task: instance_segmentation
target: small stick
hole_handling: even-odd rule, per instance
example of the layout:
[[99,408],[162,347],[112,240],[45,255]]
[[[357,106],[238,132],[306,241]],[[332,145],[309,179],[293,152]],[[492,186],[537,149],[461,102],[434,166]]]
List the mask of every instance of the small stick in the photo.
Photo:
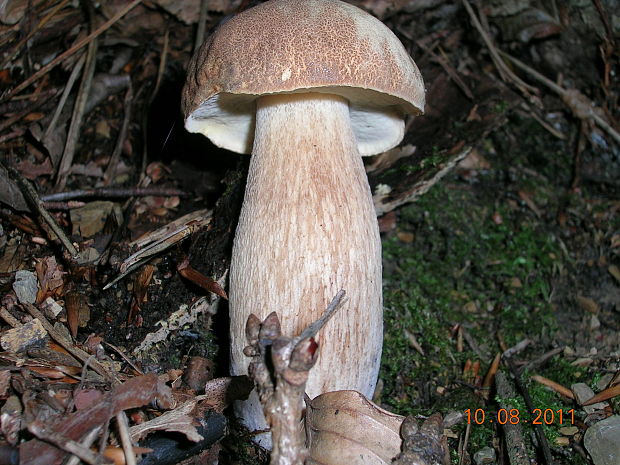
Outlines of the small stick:
[[95,359],[90,359],[90,355],[75,346],[57,331],[54,328],[40,311],[32,304],[25,303],[23,305],[26,309],[34,318],[38,318],[44,328],[53,340],[54,340],[78,360],[84,363],[88,363],[92,366],[93,370],[110,382],[116,384],[118,381],[115,376],[106,369],[100,362]]
[[[16,181],[26,200],[31,206],[45,221],[51,230],[58,238],[62,244],[67,250],[72,257],[76,257],[78,252],[64,232],[51,215],[44,209],[36,191],[32,186],[18,171],[11,167],[6,168]],[[50,239],[53,239],[53,235],[50,235]],[[49,236],[50,232],[46,230]],[[42,226],[45,228],[42,222]]]
[[[510,356],[505,356],[505,360],[509,368],[513,375],[517,389],[521,392],[527,408],[529,412],[533,412],[535,407],[528,391],[522,381],[515,365]],[[547,465],[553,465],[554,463],[550,448],[543,430],[542,425],[534,424],[534,431],[540,447],[542,451],[544,459]]]
[[[591,118],[618,143],[620,143],[620,134],[603,118],[594,110],[595,106],[586,96],[575,89],[567,90],[557,84],[516,58],[502,51],[499,51],[500,54],[512,62],[516,66],[529,74],[534,78],[551,89],[559,95],[571,109],[576,116],[581,119]],[[581,107],[587,107],[585,114],[580,111],[575,111],[574,105],[570,104],[577,99]]]
[[325,325],[328,322],[338,309],[344,302],[345,291],[342,288],[334,297],[321,317],[312,323],[306,328],[302,332],[299,336],[293,338],[292,343],[294,347],[301,341],[315,336]]
[[143,0],[134,0],[116,13],[115,15],[86,37],[79,41],[69,49],[44,66],[38,71],[12,90],[0,98],[0,102],[4,102],[23,90],[43,76],[50,72],[56,66],[74,54],[83,47],[88,44],[112,26],[126,14],[139,4]]
[[44,94],[40,99],[33,102],[30,107],[23,110],[17,113],[0,124],[0,132],[2,132],[6,129],[12,127],[15,123],[19,121],[25,116],[37,109],[51,97],[56,93]]
[[62,0],[43,18],[39,22],[31,31],[14,46],[13,50],[9,53],[5,59],[0,65],[0,69],[4,69],[9,63],[19,52],[24,45],[46,24],[70,1],[68,0]]
[[86,203],[78,201],[69,201],[67,202],[42,202],[43,207],[48,210],[56,210],[65,211],[73,209],[80,208],[86,205]]
[[34,421],[28,425],[28,431],[38,438],[51,443],[59,447],[59,448],[76,456],[89,465],[98,465],[101,463],[98,456],[88,448],[77,442],[66,437],[62,434],[57,432],[47,431],[39,421]]
[[428,47],[421,41],[416,41],[416,44],[424,51],[430,55],[432,59],[438,63],[469,100],[474,100],[474,96],[472,92],[461,78],[458,73],[449,63],[445,55],[445,52],[440,48],[441,55],[437,55],[432,49]]
[[480,22],[478,17],[471,6],[468,0],[461,0],[470,17],[474,26],[480,34],[488,49],[492,59],[500,75],[504,81],[512,81],[523,93],[529,97],[531,97],[530,93],[537,93],[538,89],[529,85],[519,78],[504,62],[499,55],[498,51],[493,42]]
[[253,314],[249,315],[246,325],[246,335],[248,344],[243,353],[253,359],[248,368],[250,376],[256,384],[258,393],[266,419],[271,427],[273,446],[270,464],[275,465],[303,464],[308,454],[299,426],[302,416],[305,387],[311,369],[316,362],[318,355],[318,346],[313,337],[326,324],[342,302],[345,293],[342,289],[334,297],[321,317],[310,325],[297,337],[291,338],[281,333],[280,321],[275,311],[268,315],[262,322]]
[[[85,448],[90,449],[90,448],[96,439],[99,433],[101,428],[97,427],[89,432],[85,437],[80,444]],[[73,455],[67,460],[66,465],[79,465],[80,461],[80,457]]]
[[[163,77],[167,61],[169,42],[169,31],[167,28],[164,35],[164,41],[159,64],[155,85],[148,100],[148,108],[151,108],[158,93]],[[142,134],[143,144],[141,164],[139,173],[141,177],[140,180],[139,185],[143,186],[143,182],[146,182],[146,172],[149,142],[148,144],[149,124],[148,111],[143,111],[142,120]],[[165,146],[167,139],[162,143]],[[172,128],[170,130],[171,133]]]
[[119,435],[121,440],[122,446],[124,452],[126,465],[136,465],[136,458],[130,436],[127,417],[124,411],[120,411],[116,416],[117,423],[119,431]]
[[7,323],[12,327],[15,328],[21,327],[23,325],[3,306],[1,307],[0,308],[0,317]]
[[81,198],[89,198],[93,197],[108,198],[140,197],[147,196],[156,196],[169,197],[173,196],[188,197],[187,193],[176,188],[156,187],[155,186],[140,188],[129,188],[113,186],[99,188],[85,189],[63,192],[45,195],[40,198],[41,201],[46,202],[66,201]]
[[[511,422],[507,422],[501,426],[504,429],[507,453],[510,465],[529,465],[530,463],[527,450],[524,443],[523,434],[521,423],[512,424]],[[497,395],[503,399],[515,398],[515,393],[506,376],[503,372],[499,371],[495,376]],[[500,406],[508,411],[514,406],[501,402]]]

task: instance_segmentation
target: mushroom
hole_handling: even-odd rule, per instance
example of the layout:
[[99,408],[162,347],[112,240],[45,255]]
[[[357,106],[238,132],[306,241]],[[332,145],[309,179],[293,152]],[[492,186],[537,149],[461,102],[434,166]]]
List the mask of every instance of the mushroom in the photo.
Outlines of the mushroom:
[[[205,134],[215,145],[239,153],[252,153],[244,200],[234,240],[230,270],[229,292],[232,375],[246,374],[249,360],[242,352],[246,344],[245,323],[252,312],[261,320],[274,310],[279,314],[283,334],[294,336],[320,316],[339,289],[346,289],[347,301],[319,334],[319,358],[308,379],[307,394],[312,398],[324,392],[343,389],[356,390],[371,398],[378,375],[382,344],[382,311],[381,244],[371,193],[361,156],[375,155],[396,146],[404,136],[404,114],[421,114],[424,106],[424,86],[419,70],[396,36],[377,19],[355,6],[336,0],[272,0],[245,11],[222,24],[199,49],[190,65],[182,103],[187,131]],[[254,430],[266,427],[256,394],[237,409],[246,425]]]

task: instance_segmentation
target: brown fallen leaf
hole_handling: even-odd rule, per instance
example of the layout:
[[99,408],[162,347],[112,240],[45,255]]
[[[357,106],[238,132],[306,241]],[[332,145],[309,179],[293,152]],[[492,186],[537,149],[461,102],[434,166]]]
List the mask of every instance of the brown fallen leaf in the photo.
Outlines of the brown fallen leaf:
[[31,432],[35,432],[38,438],[23,442],[19,446],[19,465],[39,465],[43,463],[50,465],[59,465],[68,454],[43,440],[46,436],[60,433],[66,439],[78,441],[88,432],[95,428],[105,426],[110,419],[121,411],[140,407],[155,401],[163,408],[171,408],[173,400],[170,389],[158,379],[154,373],[133,378],[117,386],[111,391],[105,394],[100,401],[87,408],[68,414],[62,413],[47,419],[44,424],[36,420],[26,426]]
[[224,289],[214,280],[193,269],[189,263],[189,257],[187,257],[176,267],[180,275],[202,288],[219,296],[225,299],[228,299],[227,295]]
[[50,296],[56,293],[55,291],[63,285],[64,281],[63,277],[66,273],[57,262],[54,256],[50,256],[40,259],[36,259],[35,269],[39,283],[39,289],[36,301],[39,304],[45,300]]
[[67,321],[71,334],[75,339],[79,327],[85,327],[90,318],[90,309],[88,305],[86,295],[76,291],[70,291],[65,296],[65,302],[67,317]]
[[549,379],[539,375],[533,375],[531,379],[550,388],[556,392],[570,399],[574,399],[574,393],[569,389]]
[[587,406],[595,404],[601,402],[606,401],[612,398],[620,395],[620,384],[616,384],[605,389],[592,397],[588,400],[582,403],[583,406]]
[[308,402],[306,414],[306,434],[309,441],[309,464],[335,465],[339,464],[356,465],[381,465],[390,464],[392,460],[401,450],[400,427],[404,417],[393,414],[379,407],[364,397],[361,393],[354,391],[336,391],[323,394]]
[[141,326],[140,319],[135,319],[139,314],[142,304],[147,301],[147,296],[148,288],[156,268],[154,265],[148,264],[142,267],[135,277],[133,289],[133,295],[129,313],[127,319],[128,324],[134,323],[138,326]]

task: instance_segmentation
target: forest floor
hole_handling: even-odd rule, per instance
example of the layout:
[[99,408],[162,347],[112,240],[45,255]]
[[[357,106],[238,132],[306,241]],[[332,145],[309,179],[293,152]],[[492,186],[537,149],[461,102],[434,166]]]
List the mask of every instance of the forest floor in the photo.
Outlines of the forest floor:
[[[509,449],[519,446],[502,423],[517,424],[530,464],[609,465],[620,463],[620,219],[619,62],[620,6],[616,0],[504,1],[473,2],[360,0],[351,2],[378,16],[397,34],[420,68],[427,88],[427,111],[409,122],[402,146],[366,163],[382,233],[385,336],[379,384],[373,400],[388,411],[423,419],[437,411],[453,421],[445,430],[452,464],[510,464]],[[92,441],[114,454],[120,450],[124,420],[142,447],[158,448],[159,444],[134,428],[162,414],[171,400],[188,406],[175,431],[195,440],[195,424],[206,439],[194,450],[171,454],[175,463],[267,463],[267,456],[235,422],[227,404],[248,386],[235,384],[228,376],[226,277],[235,225],[241,202],[249,158],[218,149],[201,136],[186,134],[179,107],[186,68],[194,47],[201,0],[85,3],[44,0],[19,0],[0,7],[0,109],[0,285],[2,325],[0,329],[0,452],[23,463],[60,463],[77,440],[86,463]],[[221,0],[207,2],[206,32],[251,2]],[[132,262],[133,254],[146,245],[135,242],[185,216],[154,253]],[[88,33],[102,28],[96,48]],[[526,65],[499,57],[505,51]],[[599,402],[584,406],[595,393]],[[604,420],[612,433],[600,432]]]

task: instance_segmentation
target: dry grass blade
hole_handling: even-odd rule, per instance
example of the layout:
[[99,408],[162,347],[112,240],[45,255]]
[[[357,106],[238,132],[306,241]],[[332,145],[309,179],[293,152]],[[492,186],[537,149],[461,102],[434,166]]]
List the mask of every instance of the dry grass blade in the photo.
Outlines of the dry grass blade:
[[90,34],[78,42],[72,47],[41,68],[41,69],[12,90],[0,98],[0,102],[6,101],[29,86],[48,73],[55,67],[62,62],[103,33],[130,11],[139,4],[143,0],[134,0],[120,10],[111,18]]
[[549,379],[539,375],[535,375],[530,378],[537,382],[550,388],[556,392],[570,399],[574,399],[574,393],[569,389]]
[[504,62],[500,56],[499,53],[492,40],[482,25],[478,17],[474,11],[468,0],[461,0],[470,17],[474,26],[480,34],[488,49],[492,59],[500,75],[504,81],[511,82],[520,89],[522,93],[531,99],[533,94],[537,93],[538,89],[529,85],[519,78]]
[[89,45],[83,74],[77,97],[75,103],[64,151],[57,171],[56,184],[56,189],[63,189],[66,183],[69,170],[72,164],[85,111],[86,104],[90,91],[95,69],[98,46],[96,38]]
[[211,221],[212,213],[210,210],[200,210],[186,215],[157,230],[156,230],[133,242],[129,246],[138,250],[120,264],[120,274],[105,286],[104,290],[110,287],[132,271],[144,261],[182,241],[198,230],[209,225]]
[[605,389],[594,396],[582,404],[583,406],[587,406],[591,405],[608,400],[617,396],[620,396],[620,384],[616,384]]
[[575,116],[582,120],[591,119],[618,143],[620,143],[620,134],[597,112],[594,104],[582,93],[575,89],[565,89],[516,58],[502,51],[498,52],[509,60],[516,66],[526,72],[534,78],[558,94],[569,107]]
[[15,45],[12,51],[8,53],[6,57],[0,65],[0,69],[4,69],[10,62],[19,52],[26,43],[61,10],[64,6],[68,4],[70,0],[61,0],[45,17],[41,19],[37,25],[24,37]]

